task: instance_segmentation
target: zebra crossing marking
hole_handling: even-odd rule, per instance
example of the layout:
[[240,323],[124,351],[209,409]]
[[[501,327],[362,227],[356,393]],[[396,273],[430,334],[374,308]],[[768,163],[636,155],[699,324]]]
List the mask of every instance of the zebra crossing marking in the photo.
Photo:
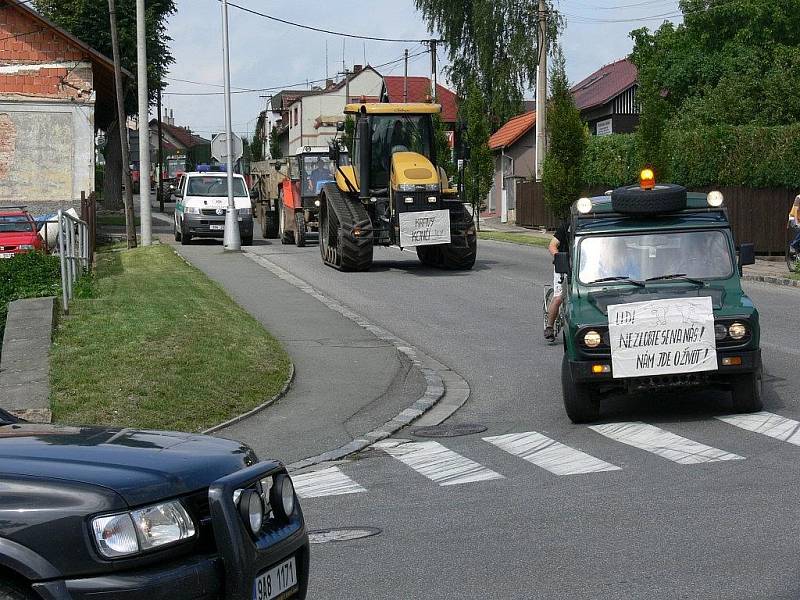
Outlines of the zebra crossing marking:
[[732,460],[743,460],[744,457],[697,442],[643,422],[622,422],[590,426],[589,428],[611,439],[652,453],[680,464],[696,464]]
[[715,417],[719,420],[739,428],[764,435],[793,445],[800,446],[800,422],[770,412],[762,411],[757,413],[747,414],[738,414]]
[[337,467],[331,467],[320,470],[293,475],[292,480],[297,494],[302,498],[310,498],[366,492],[367,490],[346,475]]
[[537,432],[525,432],[486,437],[482,439],[492,444],[504,451],[521,458],[556,475],[570,475],[621,470],[619,467],[590,455],[582,451],[565,445]]
[[406,443],[402,440],[386,440],[373,445],[407,465],[422,475],[442,486],[456,485],[504,478],[500,474],[447,448],[438,442],[432,441]]

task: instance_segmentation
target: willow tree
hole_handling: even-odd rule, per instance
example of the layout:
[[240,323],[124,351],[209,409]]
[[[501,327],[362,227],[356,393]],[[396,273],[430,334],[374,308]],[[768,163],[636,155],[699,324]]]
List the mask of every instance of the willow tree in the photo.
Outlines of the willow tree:
[[[522,112],[522,102],[525,91],[535,88],[537,60],[539,50],[537,33],[539,20],[537,3],[530,0],[472,0],[468,2],[454,2],[450,0],[415,0],[416,7],[421,11],[429,29],[440,33],[449,59],[448,76],[462,102],[461,113],[467,124],[466,140],[472,152],[466,175],[466,182],[473,182],[474,192],[481,198],[485,197],[491,186],[493,165],[487,146],[489,136],[510,118]],[[555,12],[547,11],[546,24],[549,37],[555,40],[561,21]]]
[[[37,11],[107,57],[112,57],[109,11],[107,2],[103,0],[33,0]],[[165,87],[161,76],[174,61],[169,45],[172,40],[167,34],[167,18],[176,12],[175,0],[148,0],[146,4],[146,18],[148,69],[148,91],[151,104],[155,101],[159,90]],[[106,131],[105,162],[103,193],[103,202],[107,208],[121,208],[122,171],[121,150],[118,124],[115,119],[112,123],[97,123]],[[121,65],[131,73],[136,73],[137,52],[136,43],[136,0],[117,0],[116,5]],[[138,113],[136,83],[135,78],[128,78],[124,109],[128,116]]]

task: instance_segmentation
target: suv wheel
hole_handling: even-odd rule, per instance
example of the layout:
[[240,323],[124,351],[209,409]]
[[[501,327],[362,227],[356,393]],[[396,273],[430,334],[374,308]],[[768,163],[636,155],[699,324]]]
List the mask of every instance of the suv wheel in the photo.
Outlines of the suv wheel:
[[756,372],[737,376],[732,383],[731,389],[733,404],[734,412],[747,413],[757,412],[763,409],[762,391],[763,379],[762,372],[760,369]]
[[23,588],[13,584],[8,581],[0,579],[0,600],[31,600],[35,597]]
[[565,353],[562,360],[562,370],[561,374],[563,399],[565,409],[568,416],[572,422],[577,424],[591,422],[598,420],[600,416],[600,412],[599,401],[591,397],[591,387],[577,383],[573,378],[568,359]]

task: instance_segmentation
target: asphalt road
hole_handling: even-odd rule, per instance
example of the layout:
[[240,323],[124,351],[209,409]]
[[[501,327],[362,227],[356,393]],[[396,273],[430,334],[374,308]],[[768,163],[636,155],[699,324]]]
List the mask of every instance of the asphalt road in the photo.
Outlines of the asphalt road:
[[[448,422],[481,424],[486,432],[434,441],[401,434],[419,445],[369,450],[324,472],[297,478],[309,528],[376,527],[382,531],[375,537],[313,546],[312,598],[513,598],[517,599],[662,598],[796,598],[800,596],[800,437],[798,311],[799,292],[763,284],[744,285],[761,311],[766,382],[765,410],[775,415],[731,423],[717,418],[728,414],[727,395],[719,392],[684,393],[611,402],[598,429],[570,424],[562,408],[559,375],[561,348],[541,341],[541,286],[551,278],[550,264],[544,249],[482,241],[475,270],[465,273],[448,273],[421,267],[414,253],[377,249],[375,267],[368,273],[344,274],[322,266],[316,245],[304,248],[263,243],[252,249],[459,372],[471,384],[471,400]],[[745,427],[768,427],[772,437]]]

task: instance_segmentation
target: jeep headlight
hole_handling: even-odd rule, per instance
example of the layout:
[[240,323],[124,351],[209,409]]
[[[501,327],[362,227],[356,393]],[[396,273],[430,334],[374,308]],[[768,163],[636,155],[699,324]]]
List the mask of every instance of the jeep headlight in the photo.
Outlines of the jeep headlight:
[[728,333],[731,338],[735,340],[739,340],[743,338],[747,333],[747,329],[745,325],[739,322],[735,322],[730,325],[728,329]]
[[193,521],[181,503],[177,501],[171,501],[123,513],[98,517],[92,519],[92,529],[98,549],[103,556],[110,558],[125,557],[179,542],[194,537],[196,530]]
[[601,334],[594,330],[590,330],[584,335],[583,342],[586,347],[591,348],[595,348],[601,344],[602,340]]

